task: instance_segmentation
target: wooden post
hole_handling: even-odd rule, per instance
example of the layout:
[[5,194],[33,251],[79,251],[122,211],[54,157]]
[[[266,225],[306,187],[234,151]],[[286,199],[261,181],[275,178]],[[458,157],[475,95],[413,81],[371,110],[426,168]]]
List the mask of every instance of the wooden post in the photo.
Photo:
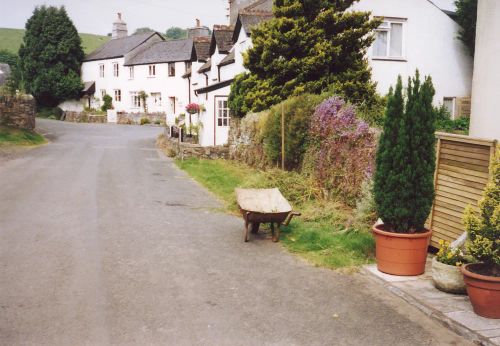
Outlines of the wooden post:
[[281,116],[281,150],[282,148],[281,167],[283,171],[285,168],[285,139],[284,120],[284,103],[282,103]]

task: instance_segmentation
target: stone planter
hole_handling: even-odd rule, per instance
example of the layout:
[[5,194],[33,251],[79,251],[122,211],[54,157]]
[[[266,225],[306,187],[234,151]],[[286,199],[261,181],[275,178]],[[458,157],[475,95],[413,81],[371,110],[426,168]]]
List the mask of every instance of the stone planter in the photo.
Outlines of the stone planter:
[[435,256],[432,260],[432,277],[435,287],[440,290],[448,293],[459,294],[466,294],[466,288],[462,273],[460,267],[446,264],[438,262]]

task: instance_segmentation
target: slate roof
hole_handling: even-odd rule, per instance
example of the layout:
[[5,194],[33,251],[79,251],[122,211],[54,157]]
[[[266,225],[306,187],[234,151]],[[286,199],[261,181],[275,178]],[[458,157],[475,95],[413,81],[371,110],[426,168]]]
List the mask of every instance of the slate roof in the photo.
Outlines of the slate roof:
[[259,0],[254,2],[250,5],[244,8],[243,11],[255,11],[272,12],[273,6],[273,0]]
[[196,56],[197,61],[207,61],[210,56],[210,51],[211,37],[199,37],[194,39],[194,44]]
[[247,35],[251,35],[251,29],[257,25],[261,23],[270,20],[275,16],[270,12],[240,12],[238,16],[237,20],[233,34],[233,43],[235,43],[238,39],[242,27],[244,29]]
[[227,86],[231,85],[234,80],[233,78],[231,79],[212,84],[208,86],[197,89],[195,91],[196,94],[203,94],[207,93],[211,91],[217,90]]
[[192,39],[181,39],[179,40],[172,40],[157,42],[146,48],[140,51],[132,57],[128,58],[125,62],[124,66],[138,65],[158,63],[162,63],[182,61],[189,61],[195,58],[195,54]]
[[233,49],[229,54],[225,56],[219,64],[219,66],[223,66],[231,64],[235,62],[235,52]]
[[206,72],[211,70],[211,60],[209,60],[199,68],[198,73],[201,73]]
[[97,49],[89,54],[85,57],[84,61],[90,61],[122,57],[129,52],[135,48],[143,43],[153,35],[160,35],[155,32],[149,32],[147,33],[138,34],[120,38],[112,39],[107,42]]
[[11,70],[9,65],[4,63],[0,63],[0,86],[4,84],[6,84],[5,83],[10,75]]
[[233,28],[229,26],[221,25],[215,25],[213,29],[212,38],[210,48],[210,52],[209,50],[210,55],[214,54],[216,46],[218,48],[219,52],[224,54],[228,54],[233,45],[232,37],[233,35]]

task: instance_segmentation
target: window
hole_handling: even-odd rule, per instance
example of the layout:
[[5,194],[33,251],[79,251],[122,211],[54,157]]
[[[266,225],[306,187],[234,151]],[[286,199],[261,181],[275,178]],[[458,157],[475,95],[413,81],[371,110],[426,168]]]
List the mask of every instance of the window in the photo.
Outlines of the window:
[[171,77],[175,76],[175,63],[168,63],[168,76]]
[[130,79],[134,79],[134,66],[130,66],[132,67],[129,67],[129,77]]
[[171,113],[175,114],[176,110],[176,98],[174,97],[169,97],[170,105],[170,107]]
[[155,65],[149,65],[149,76],[152,77],[156,75],[156,70]]
[[138,92],[130,92],[131,98],[131,103],[133,108],[140,108],[141,106],[141,100]]
[[157,92],[153,92],[152,94],[151,92],[151,97],[153,102],[155,106],[161,106],[161,93]]
[[227,99],[218,99],[216,104],[217,108],[217,125],[220,127],[224,127],[229,126],[229,112],[228,103]]
[[104,64],[99,64],[99,76],[102,78],[104,78]]
[[115,98],[114,96],[115,101],[121,102],[121,90],[119,89],[115,89],[114,92]]
[[453,97],[444,97],[443,100],[443,105],[448,111],[452,119],[454,119],[455,115],[455,98]]
[[101,89],[101,99],[103,99],[106,94],[106,90],[105,89]]
[[375,40],[373,46],[373,57],[378,58],[403,58],[403,21],[395,21],[385,20],[378,28],[375,33]]
[[[192,62],[188,61],[189,62],[185,62],[185,69],[186,73],[190,71],[192,66]],[[175,75],[175,72],[174,73]]]
[[114,77],[119,77],[119,67],[118,63],[113,63],[113,73]]

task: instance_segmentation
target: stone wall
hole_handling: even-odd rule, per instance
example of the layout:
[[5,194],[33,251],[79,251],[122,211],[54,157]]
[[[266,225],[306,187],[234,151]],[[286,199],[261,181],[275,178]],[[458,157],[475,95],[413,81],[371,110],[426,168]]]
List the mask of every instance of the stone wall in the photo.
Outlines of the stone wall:
[[0,95],[0,124],[10,126],[31,130],[35,129],[36,103],[32,95],[15,95],[17,96]]
[[106,123],[107,121],[107,116],[105,115],[99,115],[91,114],[84,112],[77,112],[67,111],[65,112],[64,113],[64,120],[69,122],[84,123]]
[[140,124],[142,119],[144,118],[149,120],[149,123],[153,124],[157,123],[158,124],[165,124],[166,117],[166,113],[147,113],[149,114],[141,113],[131,113],[117,112],[117,124]]
[[157,145],[164,150],[167,156],[172,157],[177,157],[183,159],[189,158],[214,159],[229,159],[229,146],[217,146],[203,147],[198,144],[179,142],[177,138],[171,138],[161,134],[157,141]]

